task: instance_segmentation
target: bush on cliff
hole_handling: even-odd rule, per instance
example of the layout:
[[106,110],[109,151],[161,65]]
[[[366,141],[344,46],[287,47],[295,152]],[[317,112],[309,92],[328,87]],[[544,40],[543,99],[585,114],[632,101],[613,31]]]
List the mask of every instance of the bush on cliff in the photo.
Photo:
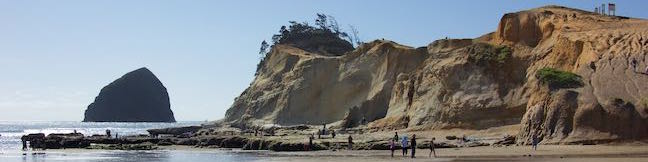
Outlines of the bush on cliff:
[[487,65],[489,64],[494,65],[501,65],[505,63],[512,55],[512,49],[507,46],[495,46],[490,44],[484,43],[477,43],[472,46],[468,48],[469,60],[474,62],[480,65]]
[[553,89],[568,88],[572,88],[581,87],[583,84],[580,76],[576,74],[570,72],[562,71],[552,68],[543,68],[539,70],[538,70],[536,74],[536,77],[543,83],[549,85],[550,88]]

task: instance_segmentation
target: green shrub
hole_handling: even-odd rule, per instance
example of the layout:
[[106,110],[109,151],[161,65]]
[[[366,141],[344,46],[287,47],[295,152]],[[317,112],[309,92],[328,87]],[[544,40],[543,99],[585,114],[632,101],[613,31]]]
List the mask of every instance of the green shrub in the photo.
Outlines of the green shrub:
[[563,88],[572,88],[581,87],[583,84],[580,76],[576,74],[569,72],[562,71],[552,68],[543,68],[538,71],[537,70],[536,76],[542,83],[547,84],[548,84],[550,88],[554,89]]
[[468,48],[469,60],[481,65],[493,64],[497,65],[501,65],[505,63],[512,55],[512,49],[507,46],[495,46],[490,44],[484,43],[478,43]]
[[499,63],[504,63],[512,54],[512,49],[507,46],[501,46],[496,49],[497,53],[497,59],[495,61]]

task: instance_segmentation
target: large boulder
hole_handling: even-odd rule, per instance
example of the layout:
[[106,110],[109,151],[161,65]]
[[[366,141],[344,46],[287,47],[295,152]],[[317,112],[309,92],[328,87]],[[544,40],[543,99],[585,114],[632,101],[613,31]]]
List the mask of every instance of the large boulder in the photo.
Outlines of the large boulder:
[[84,122],[176,122],[172,111],[170,108],[169,97],[166,89],[160,81],[151,71],[146,68],[141,68],[128,73],[104,87],[96,98],[94,102],[90,104],[85,112]]

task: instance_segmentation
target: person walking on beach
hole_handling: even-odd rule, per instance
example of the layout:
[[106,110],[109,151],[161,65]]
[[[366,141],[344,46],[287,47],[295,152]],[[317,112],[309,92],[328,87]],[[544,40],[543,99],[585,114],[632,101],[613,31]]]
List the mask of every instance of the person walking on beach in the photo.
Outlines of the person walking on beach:
[[308,137],[308,151],[312,151],[313,149],[313,140],[315,137],[312,133],[310,137]]
[[22,144],[22,149],[23,151],[27,150],[27,145],[26,136],[22,136],[21,138]]
[[407,154],[408,148],[408,140],[407,136],[403,136],[401,142],[402,152],[403,150],[402,154],[404,158]]
[[392,139],[390,139],[389,142],[389,147],[391,151],[391,157],[394,157],[395,147],[395,143],[396,141]]
[[313,134],[308,134],[310,135],[307,135],[308,142],[304,144],[304,148],[303,149],[304,151],[308,151],[310,150],[310,146],[312,143],[313,137],[314,139]]
[[321,139],[321,135],[323,134],[322,131],[323,130],[318,130],[318,139]]
[[353,139],[351,135],[349,135],[348,140],[348,149],[351,150],[352,150],[353,146],[352,148],[353,140]]
[[417,142],[416,144],[416,134],[413,134],[412,137],[410,144],[411,146],[411,158],[415,158],[415,154],[416,146]]
[[537,146],[539,142],[539,140],[537,136],[537,135],[534,134],[532,137],[532,148],[535,150],[537,150]]
[[430,142],[430,147],[429,145],[430,152],[429,157],[431,157],[432,153],[436,159],[436,156],[437,158],[435,150],[435,146],[434,142],[435,138],[433,137]]
[[395,134],[393,138],[391,139],[395,142],[397,142],[399,139],[398,133],[396,131]]

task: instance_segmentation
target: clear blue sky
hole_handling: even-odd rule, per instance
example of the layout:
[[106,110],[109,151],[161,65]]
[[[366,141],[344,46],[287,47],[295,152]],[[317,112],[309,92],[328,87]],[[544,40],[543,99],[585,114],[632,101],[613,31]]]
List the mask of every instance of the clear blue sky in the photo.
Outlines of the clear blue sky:
[[[591,11],[594,6],[608,1],[575,1],[559,2],[523,1],[465,1],[461,0],[445,1],[276,1],[218,1],[112,0],[108,1],[96,0],[68,1],[0,0],[0,120],[57,120],[80,121],[88,104],[92,102],[101,88],[127,72],[146,66],[157,75],[169,91],[172,109],[177,120],[215,120],[223,117],[225,111],[233,101],[251,82],[258,60],[257,54],[260,41],[268,39],[290,20],[305,21],[313,19],[316,13],[325,13],[334,16],[343,27],[352,24],[359,29],[361,38],[366,41],[383,38],[412,46],[423,46],[439,38],[472,38],[494,31],[501,16],[505,13],[552,4],[557,4]],[[631,17],[648,18],[647,1],[616,1],[618,10],[616,14]]]

